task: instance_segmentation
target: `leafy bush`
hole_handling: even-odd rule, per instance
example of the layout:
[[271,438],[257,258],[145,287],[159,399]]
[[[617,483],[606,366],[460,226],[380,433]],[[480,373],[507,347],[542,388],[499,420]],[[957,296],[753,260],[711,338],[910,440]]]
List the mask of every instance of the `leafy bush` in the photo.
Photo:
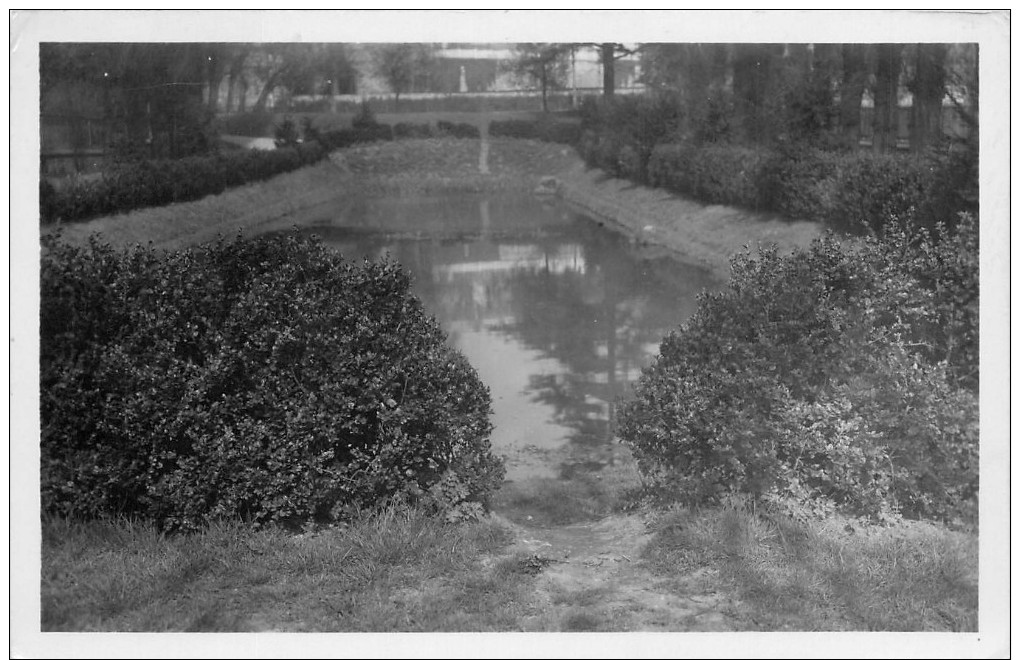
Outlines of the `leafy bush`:
[[688,144],[666,144],[657,146],[652,152],[648,166],[648,179],[651,184],[694,197],[707,203],[726,204],[758,208],[762,207],[761,192],[759,185],[769,152],[727,144],[711,144],[699,146]]
[[502,479],[503,465],[489,452],[490,395],[464,357],[449,347],[438,324],[409,292],[409,277],[393,262],[350,264],[316,240],[278,237],[228,242],[168,255],[141,247],[119,252],[94,240],[86,250],[51,241],[45,246],[41,274],[42,503],[46,511],[87,516],[123,514],[153,519],[165,527],[187,529],[222,516],[292,523],[339,520],[352,510],[396,497],[428,502],[445,511],[476,512]]
[[61,192],[47,190],[41,201],[40,215],[43,223],[84,221],[97,216],[191,200],[222,192],[226,188],[264,179],[316,162],[326,155],[321,145],[313,143],[272,151],[244,151],[224,152],[209,156],[197,156],[173,160],[142,161],[111,168],[100,180],[79,180]]
[[[680,107],[675,98],[668,94],[660,93],[645,97],[623,96],[583,105],[581,110],[582,120],[581,154],[589,165],[606,169],[616,175],[632,179],[647,184],[649,161],[656,144],[672,141],[676,137],[680,124]],[[583,133],[589,133],[586,141]]]
[[919,161],[914,157],[889,154],[875,154],[868,152],[856,152],[840,158],[831,205],[825,218],[830,227],[844,231],[859,231],[863,228],[878,232],[890,218],[905,220],[911,218],[923,204],[932,181],[928,164]]
[[837,184],[836,178],[841,160],[847,158],[843,154],[802,147],[795,145],[788,148],[778,150],[766,156],[759,175],[759,198],[763,207],[791,218],[821,221],[827,217],[832,206]]
[[480,138],[480,132],[477,126],[467,123],[454,123],[442,120],[438,120],[436,125],[439,135],[468,139],[476,139]]
[[948,518],[972,513],[978,485],[977,346],[977,247],[975,223],[967,218],[956,234],[936,237],[891,229],[882,239],[868,238],[858,250],[845,249],[830,235],[807,250],[781,257],[773,248],[735,257],[728,289],[702,298],[696,315],[662,342],[660,358],[641,376],[636,399],[620,412],[619,436],[632,447],[644,477],[654,489],[687,503],[717,502],[730,493],[745,493],[766,501],[823,512],[838,507],[849,512],[879,516],[900,512],[915,517]]

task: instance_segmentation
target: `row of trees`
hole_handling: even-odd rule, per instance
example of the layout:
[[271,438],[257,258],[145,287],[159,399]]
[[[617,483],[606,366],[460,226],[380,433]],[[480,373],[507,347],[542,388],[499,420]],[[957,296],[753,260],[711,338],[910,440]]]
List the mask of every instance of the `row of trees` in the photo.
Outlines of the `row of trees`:
[[[358,65],[348,44],[335,43],[303,44],[293,43],[43,43],[40,48],[40,75],[42,115],[68,119],[73,132],[81,117],[104,120],[125,142],[144,146],[148,156],[182,156],[204,150],[203,132],[214,115],[224,112],[263,112],[275,90],[286,89],[294,93],[351,94],[357,87]],[[370,66],[399,93],[414,85],[433,49],[428,44],[384,44],[365,47]]]
[[773,138],[825,132],[836,135],[847,146],[856,145],[861,137],[861,106],[866,94],[873,100],[873,147],[877,152],[895,148],[901,100],[911,97],[910,133],[912,150],[923,151],[941,135],[942,102],[948,97],[966,128],[976,131],[978,87],[976,44],[855,44],[646,44],[642,51],[646,83],[656,88],[674,91],[682,97],[686,121],[698,124],[711,123],[711,115],[728,105],[743,141],[756,142]]
[[[543,109],[548,90],[566,87],[572,59],[580,49],[595,49],[602,60],[603,94],[611,97],[615,89],[615,62],[623,56],[639,56],[643,82],[652,89],[669,94],[676,100],[686,131],[708,139],[723,131],[750,143],[825,134],[853,146],[861,139],[861,103],[867,93],[873,101],[873,147],[880,152],[896,146],[901,99],[911,96],[911,148],[924,151],[941,132],[942,100],[949,98],[966,128],[977,131],[977,46],[972,44],[853,44],[525,43],[517,45],[503,69],[533,83],[543,93]],[[187,127],[201,126],[215,113],[265,110],[273,92],[283,88],[294,94],[324,93],[332,97],[357,91],[359,72],[370,71],[396,95],[428,87],[436,62],[437,44],[250,43],[49,43],[40,48],[40,70],[44,103],[48,89],[68,82],[101,90],[103,117],[123,117],[128,123],[128,133],[151,143],[161,135],[173,156],[179,154]]]
[[872,100],[872,147],[879,152],[895,148],[900,122],[901,98],[911,97],[910,148],[920,152],[930,147],[942,134],[942,102],[948,97],[965,130],[976,136],[978,99],[977,52],[976,44],[891,44],[736,44],[648,43],[631,47],[616,43],[590,44],[519,44],[510,68],[533,79],[543,92],[543,108],[546,91],[565,86],[569,60],[579,47],[597,47],[602,64],[604,96],[613,96],[615,67],[605,65],[627,55],[640,55],[644,83],[654,90],[669,94],[677,108],[686,134],[710,140],[725,132],[746,143],[831,135],[845,146],[856,146],[862,136],[862,103],[867,94]]

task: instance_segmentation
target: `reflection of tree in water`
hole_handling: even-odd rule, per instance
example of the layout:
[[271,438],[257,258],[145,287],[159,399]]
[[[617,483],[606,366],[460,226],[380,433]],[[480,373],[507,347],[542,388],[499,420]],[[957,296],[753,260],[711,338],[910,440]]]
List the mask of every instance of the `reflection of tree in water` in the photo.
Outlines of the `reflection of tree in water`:
[[555,408],[558,423],[573,429],[573,448],[585,455],[610,443],[616,398],[624,395],[642,367],[646,366],[664,335],[695,310],[696,295],[709,281],[701,271],[684,268],[671,260],[642,260],[629,253],[616,237],[602,234],[594,236],[584,244],[585,269],[562,272],[542,271],[513,271],[513,320],[498,328],[520,339],[524,344],[562,362],[567,368],[563,374],[532,376],[529,387],[536,399]]

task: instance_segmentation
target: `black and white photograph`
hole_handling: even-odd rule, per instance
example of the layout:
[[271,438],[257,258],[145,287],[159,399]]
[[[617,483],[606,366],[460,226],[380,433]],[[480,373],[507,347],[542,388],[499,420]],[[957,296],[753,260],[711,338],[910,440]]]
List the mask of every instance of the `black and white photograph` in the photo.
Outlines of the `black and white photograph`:
[[663,9],[87,10],[10,10],[10,657],[1009,657],[1010,10],[667,10]]

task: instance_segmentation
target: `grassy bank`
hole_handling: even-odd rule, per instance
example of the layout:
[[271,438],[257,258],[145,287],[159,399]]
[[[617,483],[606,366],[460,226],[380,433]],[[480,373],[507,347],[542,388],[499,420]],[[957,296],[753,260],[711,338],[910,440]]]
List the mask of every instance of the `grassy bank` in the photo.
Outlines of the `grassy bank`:
[[[754,516],[736,509],[678,510],[657,517],[646,541],[621,533],[615,536],[644,550],[614,558],[629,573],[615,586],[593,562],[614,561],[607,553],[565,560],[564,521],[597,520],[609,531],[625,528],[603,509],[604,499],[589,510],[580,507],[592,484],[576,480],[551,487],[533,486],[530,494],[508,493],[506,503],[525,498],[520,518],[529,510],[539,519],[530,524],[549,525],[550,545],[522,546],[521,539],[543,538],[541,527],[523,528],[492,519],[452,526],[414,511],[390,511],[346,526],[300,535],[223,523],[195,535],[167,537],[140,523],[44,521],[42,560],[42,631],[219,632],[283,631],[290,632],[422,632],[620,630],[698,630],[697,621],[677,617],[665,629],[656,624],[656,613],[620,597],[620,589],[664,598],[718,603],[726,630],[793,631],[975,631],[977,627],[977,537],[923,524],[868,529],[831,521],[806,525]],[[581,571],[567,586],[554,578],[560,568]],[[546,497],[539,506],[534,497],[540,490]]]
[[492,521],[453,526],[414,511],[392,511],[347,526],[299,536],[271,530],[255,532],[239,523],[217,525],[196,535],[166,537],[149,525],[125,521],[80,523],[54,519],[43,522],[42,631],[168,631],[191,632],[228,631],[479,631],[512,629],[520,616],[530,573],[513,557],[496,557],[511,539],[507,529]]

